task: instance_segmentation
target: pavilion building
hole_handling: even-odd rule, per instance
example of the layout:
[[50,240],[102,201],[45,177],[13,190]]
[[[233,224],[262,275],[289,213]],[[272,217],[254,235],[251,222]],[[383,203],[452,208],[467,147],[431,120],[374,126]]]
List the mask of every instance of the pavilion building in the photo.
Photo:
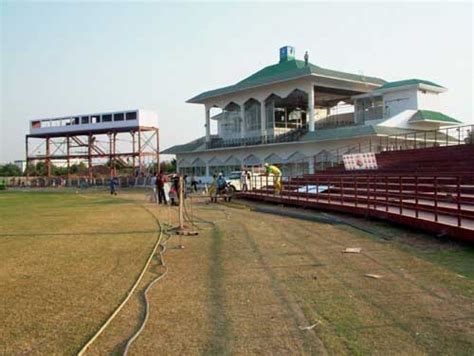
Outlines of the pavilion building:
[[[296,59],[294,47],[286,46],[281,48],[279,62],[262,69],[233,85],[205,92],[191,98],[186,102],[205,105],[205,135],[191,142],[167,148],[162,154],[175,154],[180,173],[197,176],[206,181],[214,172],[229,172],[262,165],[266,162],[280,166],[285,174],[313,173],[318,167],[313,158],[324,155],[330,161],[335,151],[346,147],[340,154],[351,152],[351,147],[364,147],[368,150],[377,150],[376,143],[381,138],[416,131],[428,131],[451,125],[457,125],[461,122],[441,112],[439,97],[447,88],[426,80],[413,79],[391,82],[375,77],[332,70],[309,63],[307,54],[304,61]],[[217,121],[217,134],[211,134],[211,120]],[[220,111],[213,115],[211,111]]]

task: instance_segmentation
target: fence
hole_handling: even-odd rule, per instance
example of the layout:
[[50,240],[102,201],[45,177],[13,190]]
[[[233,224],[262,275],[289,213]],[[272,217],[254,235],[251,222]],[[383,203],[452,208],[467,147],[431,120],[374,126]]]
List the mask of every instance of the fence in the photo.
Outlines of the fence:
[[341,174],[325,175],[321,174],[309,177],[282,177],[283,189],[278,195],[275,191],[275,177],[268,176],[254,177],[247,192],[240,193],[241,197],[307,207],[315,207],[386,218],[402,223],[441,232],[440,225],[450,228],[458,228],[464,231],[450,231],[457,236],[474,240],[474,177],[473,173],[459,174],[442,174],[438,175],[428,174],[373,174],[360,173],[351,175]]
[[[96,187],[104,186],[108,187],[110,182],[110,178],[92,178],[80,177],[68,179],[60,177],[54,177],[50,178],[44,177],[0,177],[0,181],[4,181],[7,187],[76,187],[83,187],[98,186]],[[151,176],[144,177],[117,177],[118,186],[123,187],[152,187],[155,183],[155,177]]]
[[208,143],[207,146],[208,149],[219,148],[231,147],[235,147],[266,144],[277,143],[291,142],[298,141],[300,137],[308,131],[307,127],[303,125],[303,127],[289,131],[283,134],[277,135],[270,135],[251,137],[242,138],[234,139],[215,139]]
[[459,126],[427,131],[414,131],[402,134],[383,136],[376,138],[369,138],[368,142],[345,146],[331,150],[323,151],[316,155],[303,158],[295,163],[306,163],[314,165],[315,171],[324,170],[330,167],[338,166],[343,163],[342,158],[345,154],[370,152],[379,153],[389,151],[395,151],[436,147],[441,147],[454,146],[468,144],[474,144],[474,125]]

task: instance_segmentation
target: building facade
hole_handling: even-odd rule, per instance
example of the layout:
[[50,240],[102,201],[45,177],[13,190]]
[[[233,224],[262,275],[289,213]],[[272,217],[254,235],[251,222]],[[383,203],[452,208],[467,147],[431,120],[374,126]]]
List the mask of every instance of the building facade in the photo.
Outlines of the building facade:
[[[439,95],[447,90],[434,82],[416,79],[388,82],[380,78],[347,73],[324,68],[310,63],[306,54],[304,61],[296,59],[294,47],[281,47],[279,62],[266,67],[233,85],[205,92],[191,98],[187,102],[204,105],[205,135],[189,143],[168,148],[161,153],[176,155],[178,168],[181,173],[198,176],[205,180],[218,171],[227,174],[232,171],[260,166],[266,162],[279,165],[286,174],[313,173],[318,167],[318,163],[335,161],[340,155],[353,151],[355,147],[372,150],[382,138],[415,131],[430,131],[443,126],[456,125],[462,123],[440,112]],[[217,134],[211,135],[211,120],[217,121]]]

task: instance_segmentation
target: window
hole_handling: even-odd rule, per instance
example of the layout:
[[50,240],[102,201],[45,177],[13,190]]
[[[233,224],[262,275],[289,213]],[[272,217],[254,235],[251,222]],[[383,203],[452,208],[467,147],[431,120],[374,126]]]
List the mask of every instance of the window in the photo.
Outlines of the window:
[[274,127],[274,118],[275,120],[274,113],[274,107],[273,103],[269,103],[266,107],[266,128],[269,129],[273,129]]
[[193,174],[197,176],[205,176],[206,172],[206,167],[204,166],[196,166],[198,167],[193,167]]
[[224,111],[224,115],[221,124],[222,134],[226,136],[231,135],[235,133],[240,133],[240,113],[237,111]]
[[100,115],[95,115],[91,117],[90,123],[95,124],[95,123],[99,123],[101,122],[100,117]]
[[111,122],[112,120],[112,114],[106,114],[102,115],[102,122]]
[[260,104],[258,101],[251,99],[245,105],[245,125],[246,131],[250,131],[259,130],[261,127],[260,114]]
[[137,113],[135,112],[127,112],[126,115],[126,120],[136,120],[137,118]]
[[368,120],[375,120],[383,118],[383,99],[380,95],[375,97],[360,99],[357,103],[356,110],[357,122],[362,123]]
[[181,167],[179,171],[180,171],[180,174],[191,176],[193,175],[198,176],[205,176],[206,167],[202,166],[198,166],[196,167]]
[[79,125],[80,123],[80,118],[78,117],[74,117],[72,118],[73,120],[73,124],[75,125]]
[[114,121],[123,121],[124,119],[124,114],[122,113],[117,113],[115,114],[114,115]]
[[87,116],[82,116],[81,119],[81,124],[88,124],[89,122],[89,117]]

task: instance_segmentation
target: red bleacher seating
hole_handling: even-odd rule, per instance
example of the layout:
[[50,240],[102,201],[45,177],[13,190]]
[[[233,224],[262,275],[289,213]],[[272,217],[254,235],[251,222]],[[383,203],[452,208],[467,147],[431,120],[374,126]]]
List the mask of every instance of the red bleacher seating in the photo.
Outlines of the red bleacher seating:
[[[474,145],[459,145],[461,146],[440,147],[399,151],[388,151],[377,154],[378,169],[367,171],[344,171],[342,167],[333,167],[327,170],[301,176],[284,178],[284,191],[279,195],[275,195],[272,185],[263,188],[242,193],[242,197],[288,204],[343,211],[359,214],[376,216],[447,235],[467,241],[474,242]],[[314,187],[330,187],[316,193]]]

